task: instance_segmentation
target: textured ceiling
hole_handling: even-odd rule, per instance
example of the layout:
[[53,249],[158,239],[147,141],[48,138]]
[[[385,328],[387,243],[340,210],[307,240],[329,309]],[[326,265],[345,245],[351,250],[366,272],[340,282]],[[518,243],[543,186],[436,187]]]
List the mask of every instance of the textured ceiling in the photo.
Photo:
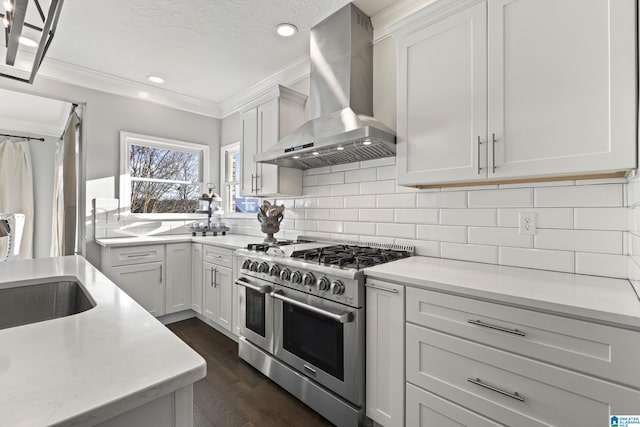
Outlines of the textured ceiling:
[[[56,36],[47,56],[63,62],[147,85],[146,75],[157,75],[165,78],[163,89],[213,102],[220,103],[280,71],[308,57],[310,28],[348,2],[348,0],[114,0],[103,1],[65,0]],[[361,0],[353,2],[370,16],[394,2],[394,0]],[[275,35],[275,26],[282,22],[291,22],[299,28],[298,34],[288,40]]]

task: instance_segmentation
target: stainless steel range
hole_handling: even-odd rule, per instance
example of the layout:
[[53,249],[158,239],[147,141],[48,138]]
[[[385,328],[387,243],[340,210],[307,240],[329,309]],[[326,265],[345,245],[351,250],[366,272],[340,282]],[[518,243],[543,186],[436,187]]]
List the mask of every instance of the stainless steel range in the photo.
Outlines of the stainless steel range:
[[349,245],[332,242],[281,242],[277,245],[257,244],[236,252],[243,258],[240,275],[235,284],[239,286],[241,334],[239,345],[239,356],[336,425],[341,426],[356,426],[362,423],[364,416],[364,340],[365,322],[364,311],[365,293],[363,268],[413,255],[412,248],[384,245]]

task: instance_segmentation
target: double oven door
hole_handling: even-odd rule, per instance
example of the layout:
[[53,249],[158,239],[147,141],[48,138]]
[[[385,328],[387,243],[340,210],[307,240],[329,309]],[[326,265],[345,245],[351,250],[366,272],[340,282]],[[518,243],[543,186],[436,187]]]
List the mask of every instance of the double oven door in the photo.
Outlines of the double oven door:
[[310,378],[350,402],[359,406],[363,405],[364,365],[364,310],[347,306],[272,283],[262,279],[242,274],[235,284],[239,286],[240,304],[240,330],[242,336],[300,373]]

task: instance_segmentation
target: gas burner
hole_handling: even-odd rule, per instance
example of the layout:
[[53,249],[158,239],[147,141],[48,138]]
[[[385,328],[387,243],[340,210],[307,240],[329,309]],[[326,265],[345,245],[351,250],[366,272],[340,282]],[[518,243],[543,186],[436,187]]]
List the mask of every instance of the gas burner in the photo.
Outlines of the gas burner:
[[298,250],[291,253],[291,258],[301,259],[308,262],[315,262],[320,264],[337,266],[341,268],[351,268],[357,270],[411,256],[412,252],[404,250],[391,249],[356,245],[334,245],[332,246]]

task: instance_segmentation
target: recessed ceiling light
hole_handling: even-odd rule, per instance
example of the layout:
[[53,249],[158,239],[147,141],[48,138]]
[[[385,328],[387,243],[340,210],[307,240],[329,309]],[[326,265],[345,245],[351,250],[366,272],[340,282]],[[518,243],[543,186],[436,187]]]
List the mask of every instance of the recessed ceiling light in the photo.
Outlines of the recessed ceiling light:
[[294,155],[293,157],[294,159],[298,159],[301,157],[298,155]]
[[35,47],[39,44],[38,43],[31,39],[23,36],[20,36],[19,39],[19,43],[25,46],[34,47]]
[[164,79],[160,77],[151,75],[150,75],[146,77],[149,78],[147,79],[154,83],[164,83]]
[[319,155],[319,152],[317,151],[315,151],[311,154],[315,155]]
[[344,147],[340,146],[339,145],[336,149],[339,151],[345,150],[344,149]]
[[288,23],[282,23],[282,24],[277,25],[276,30],[279,35],[283,37],[290,37],[292,36],[298,31],[296,26],[293,25]]
[[371,141],[369,140],[367,140],[363,142],[363,145],[371,145]]

